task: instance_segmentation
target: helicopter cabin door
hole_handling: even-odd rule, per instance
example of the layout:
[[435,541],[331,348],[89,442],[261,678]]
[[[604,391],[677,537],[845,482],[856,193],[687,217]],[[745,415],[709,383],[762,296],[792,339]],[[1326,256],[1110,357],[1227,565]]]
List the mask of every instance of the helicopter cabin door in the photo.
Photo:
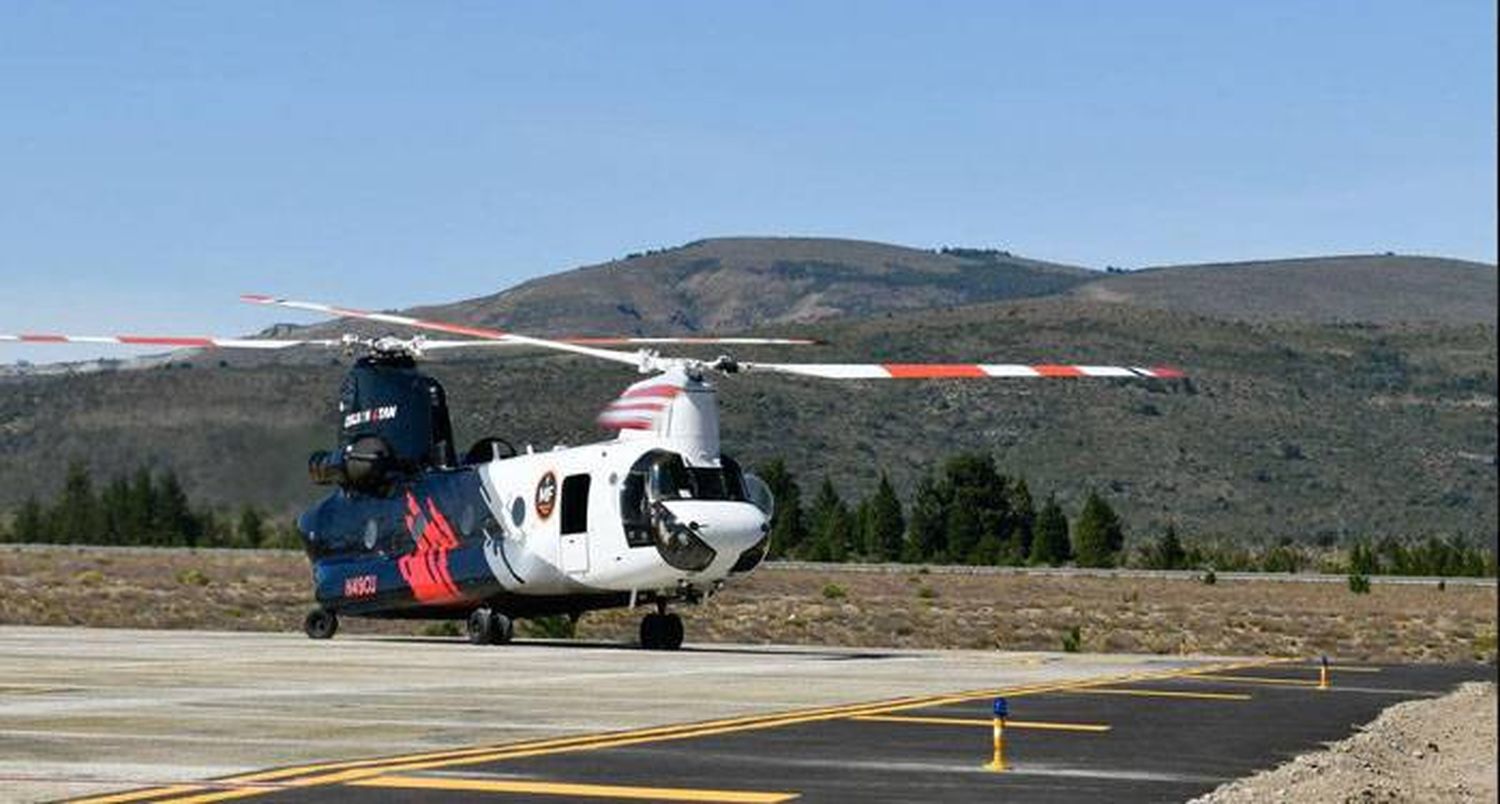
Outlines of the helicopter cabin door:
[[589,570],[588,529],[588,513],[591,479],[589,474],[579,474],[565,477],[562,484],[560,527],[561,536],[560,553],[561,568],[567,574],[584,574]]

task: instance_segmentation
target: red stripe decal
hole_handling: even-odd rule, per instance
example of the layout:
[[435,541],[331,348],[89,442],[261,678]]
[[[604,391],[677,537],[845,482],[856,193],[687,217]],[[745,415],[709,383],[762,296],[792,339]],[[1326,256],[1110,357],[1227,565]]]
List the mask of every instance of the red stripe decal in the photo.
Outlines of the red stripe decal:
[[632,403],[616,402],[610,404],[607,409],[608,412],[633,411],[660,411],[666,408],[669,403],[664,401],[658,402],[651,402],[636,402]]
[[1164,366],[1150,368],[1151,375],[1158,378],[1183,378],[1187,375],[1181,370],[1176,368]]
[[904,379],[965,378],[975,378],[987,376],[978,364],[882,364],[883,368],[888,371],[893,378]]
[[1042,365],[1035,365],[1031,367],[1040,375],[1044,377],[1080,377],[1085,376],[1083,372],[1075,366],[1065,365],[1054,365],[1044,364]]
[[678,386],[659,384],[627,390],[620,398],[625,399],[645,397],[657,397],[669,399],[674,398],[681,393],[682,389]]

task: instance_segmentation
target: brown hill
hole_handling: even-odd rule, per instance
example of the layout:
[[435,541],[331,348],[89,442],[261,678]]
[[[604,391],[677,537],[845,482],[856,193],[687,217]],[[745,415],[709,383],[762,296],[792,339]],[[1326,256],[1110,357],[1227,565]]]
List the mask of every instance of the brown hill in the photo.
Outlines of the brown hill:
[[741,332],[751,328],[1056,294],[1099,275],[1094,271],[1017,257],[1003,251],[984,249],[923,250],[872,242],[838,239],[745,237],[708,239],[538,278],[492,295],[413,310],[417,315],[537,334],[671,335],[698,332]]
[[1496,323],[1497,271],[1494,265],[1452,259],[1393,255],[1359,255],[1163,267],[1105,276],[1072,290],[1075,295],[1084,299],[1168,309],[1233,320],[1283,320],[1384,323],[1423,321],[1449,324]]

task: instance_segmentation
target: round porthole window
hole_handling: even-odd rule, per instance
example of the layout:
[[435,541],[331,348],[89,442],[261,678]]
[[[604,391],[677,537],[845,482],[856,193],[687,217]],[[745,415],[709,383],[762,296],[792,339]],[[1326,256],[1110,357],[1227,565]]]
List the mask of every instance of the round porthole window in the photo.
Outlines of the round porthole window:
[[526,517],[527,505],[524,499],[516,496],[510,508],[511,519],[516,527],[522,526]]
[[366,521],[363,536],[363,544],[366,550],[373,550],[377,542],[379,534],[379,527],[376,519],[372,517]]

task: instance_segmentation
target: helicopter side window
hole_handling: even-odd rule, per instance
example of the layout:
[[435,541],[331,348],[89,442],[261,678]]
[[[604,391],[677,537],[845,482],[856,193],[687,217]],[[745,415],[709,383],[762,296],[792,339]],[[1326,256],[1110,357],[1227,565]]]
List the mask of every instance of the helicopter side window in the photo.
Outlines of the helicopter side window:
[[588,474],[566,476],[562,483],[560,531],[562,535],[581,533],[588,531],[588,501],[591,478]]

